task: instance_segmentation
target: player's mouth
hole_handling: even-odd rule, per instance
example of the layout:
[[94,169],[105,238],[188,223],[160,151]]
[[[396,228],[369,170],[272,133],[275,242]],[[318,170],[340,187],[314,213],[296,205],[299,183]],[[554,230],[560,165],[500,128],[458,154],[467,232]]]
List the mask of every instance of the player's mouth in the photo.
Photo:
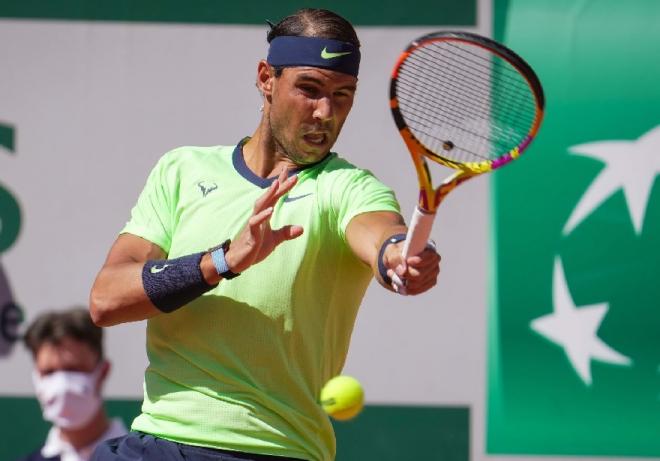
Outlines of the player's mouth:
[[303,135],[303,138],[306,143],[317,147],[321,147],[326,144],[328,140],[328,136],[326,132],[311,132]]

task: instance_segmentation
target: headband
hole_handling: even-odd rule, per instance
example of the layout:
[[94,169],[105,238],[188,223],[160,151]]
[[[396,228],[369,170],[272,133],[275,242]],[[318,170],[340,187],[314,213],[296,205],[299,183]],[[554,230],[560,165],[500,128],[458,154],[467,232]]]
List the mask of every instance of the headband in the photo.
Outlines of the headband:
[[360,51],[356,46],[350,43],[336,40],[314,37],[292,36],[279,36],[271,41],[267,61],[271,65],[277,67],[285,67],[306,66],[317,67],[336,71],[357,77],[360,63]]

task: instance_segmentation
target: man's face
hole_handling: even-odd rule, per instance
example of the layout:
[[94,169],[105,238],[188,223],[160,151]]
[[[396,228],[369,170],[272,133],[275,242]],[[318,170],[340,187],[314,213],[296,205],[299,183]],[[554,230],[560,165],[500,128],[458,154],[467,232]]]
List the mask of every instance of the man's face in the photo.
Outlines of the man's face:
[[349,113],[353,103],[357,82],[357,78],[347,74],[329,70],[311,67],[293,67],[283,69],[281,76],[273,79],[269,111],[267,115],[272,135],[279,151],[298,165],[308,165],[319,161],[325,157],[334,144]]
[[35,365],[37,370],[41,376],[45,376],[56,371],[61,371],[92,372],[97,367],[99,358],[97,353],[87,344],[72,338],[67,337],[57,344],[47,342],[41,345],[37,351],[35,358]]

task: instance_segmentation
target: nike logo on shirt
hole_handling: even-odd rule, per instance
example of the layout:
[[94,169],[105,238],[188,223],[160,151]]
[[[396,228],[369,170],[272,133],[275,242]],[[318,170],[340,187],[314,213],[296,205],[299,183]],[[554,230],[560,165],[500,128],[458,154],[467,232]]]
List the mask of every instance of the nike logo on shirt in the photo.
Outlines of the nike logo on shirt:
[[284,202],[292,202],[303,198],[314,194],[312,193],[309,193],[305,194],[297,196],[287,196],[285,199],[284,197]]

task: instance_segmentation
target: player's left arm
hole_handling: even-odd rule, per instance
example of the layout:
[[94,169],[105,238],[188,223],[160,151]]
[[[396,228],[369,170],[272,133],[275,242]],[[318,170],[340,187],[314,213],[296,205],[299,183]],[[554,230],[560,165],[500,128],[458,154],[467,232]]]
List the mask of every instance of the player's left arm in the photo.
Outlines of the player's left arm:
[[388,244],[390,236],[407,234],[407,228],[400,214],[389,211],[360,213],[351,219],[346,229],[346,238],[349,245],[356,256],[371,267],[374,275],[381,285],[392,290],[391,283],[384,279],[379,268],[379,259],[389,279],[395,271],[406,282],[407,294],[418,294],[424,292],[433,287],[436,283],[439,272],[440,255],[430,246],[417,256],[409,256],[404,265],[402,258],[403,241]]

